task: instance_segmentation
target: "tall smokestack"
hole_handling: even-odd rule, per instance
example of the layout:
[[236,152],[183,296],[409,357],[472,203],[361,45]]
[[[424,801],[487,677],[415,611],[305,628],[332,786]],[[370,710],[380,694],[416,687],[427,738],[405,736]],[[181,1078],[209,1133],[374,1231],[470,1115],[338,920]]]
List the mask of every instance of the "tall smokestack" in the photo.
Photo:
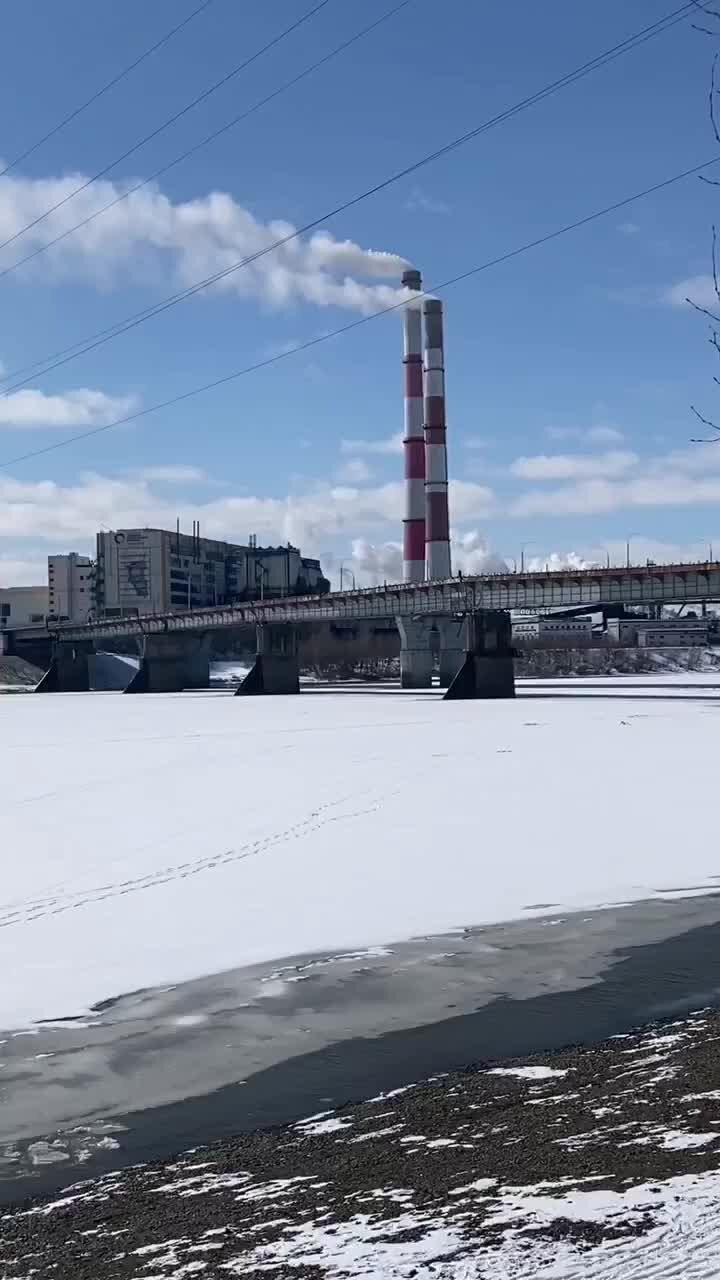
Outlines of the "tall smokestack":
[[[412,303],[404,308],[403,315],[405,398],[404,411],[405,513],[403,523],[403,581],[408,582],[422,582],[425,576],[425,451],[423,433],[423,376],[422,353],[422,320],[419,298],[417,304]],[[422,282],[420,271],[409,269],[402,275],[402,285],[411,290],[421,292]]]
[[434,299],[425,299],[423,306],[425,334],[424,367],[424,432],[425,454],[425,515],[426,575],[428,580],[443,579],[451,576],[449,525],[444,362],[443,314],[442,303]]

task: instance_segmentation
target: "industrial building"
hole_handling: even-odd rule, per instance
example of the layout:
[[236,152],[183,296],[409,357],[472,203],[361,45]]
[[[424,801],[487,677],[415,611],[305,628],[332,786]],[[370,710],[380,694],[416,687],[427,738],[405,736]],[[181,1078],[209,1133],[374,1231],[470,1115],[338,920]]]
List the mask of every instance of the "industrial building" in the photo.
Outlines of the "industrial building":
[[707,645],[711,640],[709,620],[688,616],[675,618],[655,619],[638,617],[614,619],[607,619],[607,639],[623,647],[636,646],[650,648],[673,647],[682,648]]
[[331,584],[323,576],[319,560],[303,557],[297,547],[258,547],[253,537],[246,546],[200,537],[198,524],[194,524],[192,534],[156,529],[125,529],[101,532],[97,536],[97,559],[95,569],[95,607],[97,615],[109,617],[141,613],[178,611],[225,604],[252,599],[328,592]]
[[66,554],[52,555],[48,557],[48,576],[49,616],[52,621],[88,621],[93,615],[95,604],[94,582],[95,572],[94,562],[89,558],[73,552]]
[[581,646],[592,644],[592,619],[588,617],[546,617],[545,616],[512,618],[512,633],[514,639],[548,644],[552,643],[569,644]]

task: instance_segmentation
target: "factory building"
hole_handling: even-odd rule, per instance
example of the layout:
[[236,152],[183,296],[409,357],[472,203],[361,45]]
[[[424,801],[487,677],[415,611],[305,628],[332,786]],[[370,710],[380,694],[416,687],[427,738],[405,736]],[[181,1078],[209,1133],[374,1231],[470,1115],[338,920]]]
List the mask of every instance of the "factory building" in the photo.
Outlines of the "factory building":
[[252,538],[249,545],[239,545],[201,537],[196,523],[192,535],[156,529],[124,529],[98,533],[95,585],[95,605],[98,616],[121,616],[127,614],[178,611],[225,604],[252,599],[327,592],[331,584],[324,578],[319,560],[302,557],[298,549],[289,544],[284,547],[258,547]]
[[709,642],[709,633],[707,624],[700,621],[687,620],[682,626],[668,626],[661,622],[655,622],[653,626],[640,630],[637,634],[637,643],[639,647],[656,648],[676,647],[683,648],[700,646],[705,647]]
[[54,621],[87,622],[93,613],[95,600],[94,595],[94,562],[89,558],[74,552],[66,554],[52,555],[48,557],[48,576],[49,618]]
[[530,617],[513,618],[512,629],[513,638],[520,641],[527,641],[549,645],[554,642],[564,645],[589,645],[592,641],[592,619],[588,617]]
[[650,648],[669,647],[683,648],[700,645],[707,645],[710,641],[710,625],[708,621],[689,616],[661,620],[637,617],[618,619],[607,619],[607,639],[625,647],[637,646]]

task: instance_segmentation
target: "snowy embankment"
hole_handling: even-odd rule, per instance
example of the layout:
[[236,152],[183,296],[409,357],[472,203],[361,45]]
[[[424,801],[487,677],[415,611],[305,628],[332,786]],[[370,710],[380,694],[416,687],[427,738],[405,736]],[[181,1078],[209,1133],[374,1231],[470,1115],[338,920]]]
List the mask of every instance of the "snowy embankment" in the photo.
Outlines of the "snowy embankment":
[[671,1024],[617,1037],[589,1049],[567,1049],[550,1060],[444,1075],[273,1130],[258,1131],[187,1152],[168,1163],[142,1164],[70,1186],[59,1195],[1,1216],[0,1263],[4,1277],[52,1274],[74,1280],[107,1280],[121,1275],[166,1280],[182,1277],[313,1276],[320,1280],[408,1280],[419,1276],[447,1280],[551,1280],[715,1280],[720,1246],[720,1096],[716,1047],[720,1021],[716,1013],[704,1011]]
[[713,842],[696,836],[715,829],[716,749],[720,711],[718,690],[693,686],[663,686],[642,699],[619,687],[615,698],[561,697],[539,689],[512,702],[442,704],[437,697],[390,693],[315,693],[297,698],[235,699],[221,692],[130,698],[102,693],[3,699],[0,756],[4,861],[0,908],[0,1028],[83,1014],[96,1002],[139,988],[169,984],[239,965],[333,948],[360,947],[543,912],[717,889],[720,869]]

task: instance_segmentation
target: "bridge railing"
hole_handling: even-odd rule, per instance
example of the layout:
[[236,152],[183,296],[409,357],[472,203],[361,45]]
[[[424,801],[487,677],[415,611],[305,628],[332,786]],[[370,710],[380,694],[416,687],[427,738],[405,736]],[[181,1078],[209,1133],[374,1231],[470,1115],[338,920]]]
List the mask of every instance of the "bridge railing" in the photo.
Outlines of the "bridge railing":
[[268,622],[301,622],[387,618],[399,615],[465,612],[484,607],[513,608],[610,603],[709,598],[711,590],[720,598],[720,563],[705,561],[694,564],[632,566],[628,568],[554,569],[537,573],[500,572],[415,584],[393,584],[318,595],[286,597],[163,614],[147,614],[121,618],[105,618],[86,624],[58,624],[49,628],[53,635],[66,640],[105,638],[251,625]]

